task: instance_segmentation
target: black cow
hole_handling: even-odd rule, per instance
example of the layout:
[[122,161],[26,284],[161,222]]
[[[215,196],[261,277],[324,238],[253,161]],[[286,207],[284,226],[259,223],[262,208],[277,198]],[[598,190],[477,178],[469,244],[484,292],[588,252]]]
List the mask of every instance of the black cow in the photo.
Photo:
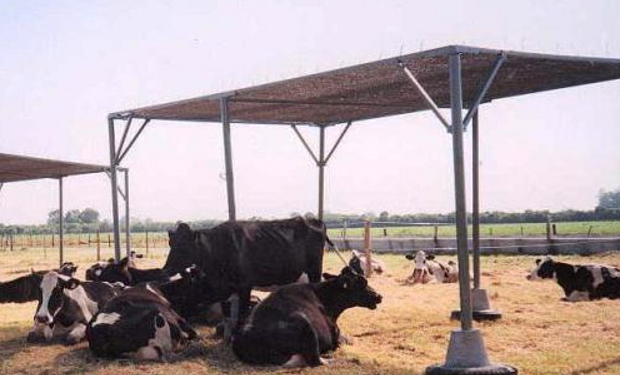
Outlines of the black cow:
[[319,355],[339,348],[340,332],[337,322],[338,317],[347,309],[358,306],[375,309],[383,298],[371,288],[364,277],[353,272],[346,266],[339,276],[324,275],[326,281],[312,284],[295,284],[281,287],[261,302],[251,313],[244,326],[233,338],[233,351],[240,360],[249,364],[297,366],[317,366],[326,362]]
[[[249,306],[251,290],[276,286],[297,282],[317,282],[321,279],[323,250],[327,238],[324,223],[313,219],[307,220],[300,217],[286,220],[226,222],[212,229],[193,230],[186,224],[180,223],[176,231],[169,231],[171,249],[164,269],[171,275],[191,265],[195,264],[206,273],[208,286],[203,297],[203,303],[222,302],[232,296],[239,296],[239,315],[244,315]],[[236,315],[233,307],[233,321]]]
[[[37,271],[31,270],[30,274],[22,276],[10,281],[0,283],[0,303],[22,303],[36,301],[38,298],[40,288],[40,284],[44,274],[50,271]],[[62,275],[73,277],[76,272],[78,267],[73,262],[64,262],[60,268],[52,270]]]
[[110,301],[105,306],[89,323],[86,333],[91,351],[97,356],[112,358],[126,356],[133,356],[142,360],[165,360],[169,353],[179,346],[182,342],[196,338],[197,334],[177,312],[185,308],[186,302],[194,297],[193,292],[196,288],[200,288],[200,281],[205,275],[193,267],[182,272],[176,280],[161,284],[155,283],[147,283],[125,289],[121,294]]
[[34,319],[35,323],[27,338],[28,342],[50,341],[54,338],[61,338],[68,344],[74,344],[80,342],[84,337],[87,324],[103,305],[121,291],[123,287],[104,282],[81,282],[74,278],[62,275],[52,271],[47,273],[42,277],[38,294],[39,303]]
[[564,300],[572,302],[593,300],[597,299],[606,298],[615,299],[620,298],[620,269],[612,266],[594,264],[584,265],[575,265],[554,261],[552,258],[548,257],[543,260],[539,259],[536,260],[536,268],[526,278],[532,281],[546,279],[555,279],[562,288],[565,294]]
[[126,285],[135,285],[139,283],[152,281],[165,282],[169,280],[169,275],[163,270],[159,268],[149,269],[141,269],[135,268],[134,258],[130,257],[126,257],[117,263],[114,259],[110,259],[106,262],[99,262],[90,267],[86,272],[86,279],[94,281],[103,281],[112,283],[116,282],[120,282]]

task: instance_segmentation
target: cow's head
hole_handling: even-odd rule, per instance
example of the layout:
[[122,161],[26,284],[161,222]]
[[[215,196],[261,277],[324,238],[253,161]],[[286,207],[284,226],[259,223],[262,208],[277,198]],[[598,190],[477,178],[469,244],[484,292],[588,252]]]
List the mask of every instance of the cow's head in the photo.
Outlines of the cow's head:
[[65,262],[58,268],[57,273],[67,276],[73,277],[75,274],[78,268],[79,267],[72,262]]
[[413,273],[413,279],[414,283],[422,282],[425,274],[426,273],[430,272],[427,266],[427,261],[435,259],[434,255],[428,254],[420,250],[414,255],[410,254],[406,255],[407,259],[414,261],[415,265]]
[[64,294],[66,290],[72,290],[78,287],[80,283],[77,279],[67,276],[59,274],[56,272],[52,271],[45,274],[42,279],[40,285],[39,303],[37,309],[34,319],[36,323],[52,326],[54,323],[54,319],[61,310],[65,302]]
[[164,269],[171,270],[176,272],[186,268],[196,261],[198,252],[198,247],[196,239],[198,232],[194,231],[186,223],[179,223],[177,229],[168,231],[170,250]]
[[352,250],[351,258],[348,264],[349,268],[354,272],[358,274],[363,275],[364,271],[361,264],[361,259],[360,261],[361,254],[360,252],[356,250]]
[[131,272],[129,271],[130,265],[130,260],[127,256],[117,263],[113,261],[101,269],[97,280],[100,281],[110,282],[111,283],[120,282],[126,285],[133,285],[133,278]]
[[551,257],[547,257],[544,259],[536,259],[536,267],[531,273],[526,276],[527,280],[534,281],[545,279],[550,279],[555,278],[555,261]]
[[334,294],[337,294],[337,303],[340,308],[344,309],[357,306],[372,309],[376,309],[377,305],[382,302],[382,296],[369,286],[365,277],[360,274],[354,272],[348,267],[344,267],[339,275],[332,275],[324,272],[323,277],[334,289]]
[[115,262],[114,258],[111,258],[106,261],[100,261],[94,264],[88,269],[87,269],[85,274],[86,280],[93,281],[100,281],[100,277],[103,271],[103,269],[110,265],[114,264]]

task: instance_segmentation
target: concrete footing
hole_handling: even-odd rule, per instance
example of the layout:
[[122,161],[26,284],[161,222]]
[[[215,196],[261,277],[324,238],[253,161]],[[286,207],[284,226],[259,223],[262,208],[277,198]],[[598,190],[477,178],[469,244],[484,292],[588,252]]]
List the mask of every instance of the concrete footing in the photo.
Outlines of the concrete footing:
[[[490,305],[490,302],[487,291],[484,289],[471,289],[472,307],[472,316],[475,321],[494,321],[500,319],[502,316],[502,314],[496,310],[492,309]],[[453,311],[451,315],[451,319],[456,320],[460,320],[460,311]]]
[[466,330],[468,331],[458,330],[452,331],[445,364],[441,365],[434,365],[427,368],[425,374],[430,375],[488,375],[492,374],[499,375],[514,375],[518,374],[518,370],[512,366],[500,364],[494,364],[489,361],[484,344],[481,333],[478,329]]

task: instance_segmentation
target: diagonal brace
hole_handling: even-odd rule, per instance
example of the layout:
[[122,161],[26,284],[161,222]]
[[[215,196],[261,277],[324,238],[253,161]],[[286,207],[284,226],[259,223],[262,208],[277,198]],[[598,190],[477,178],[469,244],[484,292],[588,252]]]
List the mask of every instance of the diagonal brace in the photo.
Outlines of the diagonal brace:
[[444,126],[449,133],[450,130],[450,123],[446,119],[441,113],[438,107],[434,101],[413,74],[403,62],[399,60],[398,64],[412,82],[414,86],[418,92],[432,111]]
[[346,126],[343,130],[334,144],[331,149],[324,161],[325,165],[328,162],[340,143],[346,133],[352,124],[352,121],[349,121]]
[[[124,201],[125,199],[125,202],[127,198],[126,197],[125,193],[118,184],[117,186],[117,189],[119,194],[120,194]],[[109,171],[105,171],[106,175],[111,179],[111,175]]]
[[119,165],[133,145],[142,132],[150,121],[150,119],[145,119],[143,123],[139,129],[133,137],[130,142],[126,147],[124,151],[116,158],[116,165]]
[[484,84],[479,91],[474,101],[470,107],[463,121],[463,128],[465,131],[468,124],[476,112],[480,104],[484,98],[491,86],[500,68],[506,59],[506,54],[503,52],[499,54],[490,72],[486,79]]
[[318,165],[321,163],[310,147],[304,138],[302,134],[298,130],[296,125],[291,125],[292,129],[293,129],[304,146],[310,155],[316,163]]
[[126,124],[120,143],[118,148],[116,152],[116,155],[120,155],[120,154],[122,150],[132,122],[133,118],[133,114],[131,114]]

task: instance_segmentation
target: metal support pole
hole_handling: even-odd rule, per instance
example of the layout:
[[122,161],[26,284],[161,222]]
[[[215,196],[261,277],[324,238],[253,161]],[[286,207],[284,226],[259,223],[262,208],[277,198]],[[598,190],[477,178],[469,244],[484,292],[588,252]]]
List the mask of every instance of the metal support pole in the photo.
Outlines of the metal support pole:
[[325,128],[326,127],[322,126],[319,128],[320,132],[319,159],[318,165],[319,169],[318,204],[318,219],[323,221],[324,207],[324,178],[325,156]]
[[460,305],[461,309],[461,327],[464,332],[472,329],[472,315],[470,289],[468,246],[464,169],[463,146],[462,101],[461,62],[459,54],[451,54],[449,58],[451,112],[452,122],[453,156],[455,184],[455,202],[458,258],[459,272]]
[[129,173],[128,169],[124,169],[125,194],[124,198],[125,204],[125,223],[126,245],[126,256],[129,257],[131,249],[131,245],[130,218],[130,213],[129,190]]
[[64,259],[64,230],[63,226],[64,222],[64,218],[63,195],[63,179],[61,176],[58,180],[59,184],[59,265],[62,266]]
[[473,263],[474,285],[474,289],[480,289],[480,242],[479,219],[479,152],[478,111],[477,109],[473,114],[472,133],[472,205],[472,221]]
[[115,257],[116,261],[120,261],[121,256],[120,233],[119,214],[118,197],[117,174],[117,168],[115,144],[115,137],[114,120],[110,118],[108,120],[109,139],[110,161],[110,178],[111,182],[113,226],[114,243]]
[[227,185],[227,196],[228,204],[229,220],[234,221],[236,220],[236,212],[234,190],[234,180],[232,160],[231,140],[231,136],[229,112],[228,100],[225,97],[220,100],[220,112],[223,129],[223,134],[225,158],[226,181]]

